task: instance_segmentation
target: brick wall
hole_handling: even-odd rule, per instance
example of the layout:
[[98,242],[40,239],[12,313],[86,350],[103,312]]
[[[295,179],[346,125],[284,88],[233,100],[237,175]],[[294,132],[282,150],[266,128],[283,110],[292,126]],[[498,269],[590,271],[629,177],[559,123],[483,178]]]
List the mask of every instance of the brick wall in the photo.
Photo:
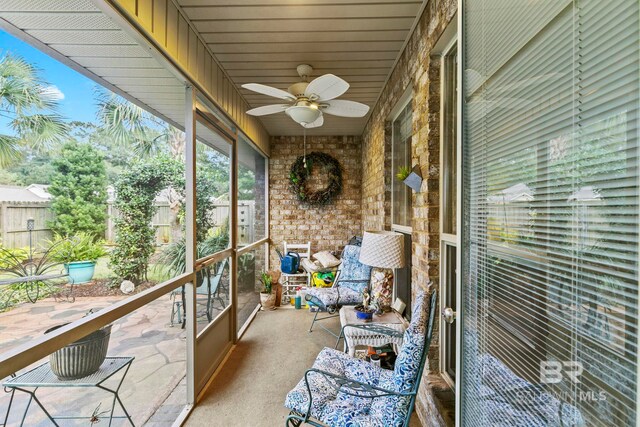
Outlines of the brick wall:
[[[343,173],[343,192],[332,205],[320,207],[310,207],[301,204],[289,188],[289,172],[292,164],[303,152],[303,136],[281,136],[271,138],[271,156],[269,162],[270,229],[272,242],[282,251],[282,241],[298,243],[311,241],[312,252],[341,249],[352,236],[361,233],[361,138],[353,136],[319,136],[307,137],[307,153],[314,151],[329,153],[340,162]],[[310,188],[322,188],[326,183],[325,177],[320,168],[314,168],[309,184]],[[272,266],[279,266],[277,255],[272,247],[270,251],[270,261]]]
[[[362,154],[362,221],[364,230],[376,230],[389,229],[391,208],[390,193],[391,180],[390,171],[390,134],[388,117],[407,88],[413,87],[412,107],[413,111],[412,164],[419,164],[424,178],[421,192],[413,193],[412,248],[412,290],[414,294],[431,280],[437,288],[439,283],[439,167],[440,60],[436,57],[430,58],[431,50],[456,12],[457,2],[453,0],[430,0],[421,18],[380,97],[381,101],[373,108],[371,117],[363,133]],[[433,342],[429,352],[429,368],[425,375],[418,398],[417,411],[424,426],[452,425],[452,393],[438,374],[439,358],[439,318],[436,322]]]

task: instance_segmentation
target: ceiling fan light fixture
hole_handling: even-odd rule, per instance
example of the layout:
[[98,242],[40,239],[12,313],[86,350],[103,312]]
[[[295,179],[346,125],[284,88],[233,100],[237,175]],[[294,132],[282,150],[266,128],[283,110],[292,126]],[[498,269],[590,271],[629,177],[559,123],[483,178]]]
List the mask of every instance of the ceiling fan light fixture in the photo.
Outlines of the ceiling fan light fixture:
[[312,123],[317,120],[321,113],[317,105],[313,104],[308,105],[295,105],[290,107],[285,110],[286,114],[292,118],[296,122],[300,124],[307,123]]

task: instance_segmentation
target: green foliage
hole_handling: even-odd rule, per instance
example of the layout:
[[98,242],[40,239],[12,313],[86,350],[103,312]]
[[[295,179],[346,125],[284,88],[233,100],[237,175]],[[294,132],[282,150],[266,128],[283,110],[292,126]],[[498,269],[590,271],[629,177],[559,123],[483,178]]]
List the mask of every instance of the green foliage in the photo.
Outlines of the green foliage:
[[152,157],[160,155],[169,155],[174,158],[178,159],[183,157],[184,153],[185,140],[184,133],[150,114],[140,107],[117,95],[100,91],[97,96],[99,110],[98,119],[100,126],[98,130],[100,134],[118,147],[128,149],[140,157]]
[[270,275],[266,272],[262,272],[261,275],[261,280],[263,284],[263,288],[262,293],[271,294],[272,290],[272,279]]
[[105,166],[102,156],[94,148],[87,144],[70,141],[63,146],[59,157],[54,160],[53,165],[55,170],[49,191],[53,196],[51,207],[55,214],[55,218],[49,225],[55,233],[66,237],[78,233],[87,233],[96,238],[104,235],[106,224],[106,216],[107,186]]
[[104,248],[105,243],[104,240],[95,241],[94,235],[81,232],[73,236],[65,238],[59,235],[55,235],[54,239],[47,244],[51,247],[50,254],[52,260],[57,262],[68,263],[78,261],[96,261],[107,254]]
[[122,145],[130,144],[143,145],[147,143],[151,138],[148,131],[152,123],[156,123],[156,118],[140,107],[113,93],[99,92],[97,94],[99,111],[98,112],[98,118],[105,133],[109,135],[118,143]]
[[[20,249],[7,249],[0,246],[0,272],[6,278],[20,279],[28,277],[41,276],[49,274],[54,274],[60,265],[51,258],[51,249],[45,252],[33,257],[33,260],[29,260],[28,251]],[[35,280],[29,280],[27,281],[22,281],[6,286],[0,287],[0,311],[4,311],[16,304],[28,301],[33,303],[56,292],[58,288],[43,281]]]
[[396,174],[396,178],[400,181],[403,181],[409,176],[411,172],[411,168],[406,166],[401,166]]
[[238,257],[238,284],[240,288],[247,287],[253,288],[255,285],[255,257],[253,253],[249,252]]
[[8,168],[7,173],[14,177],[12,184],[26,186],[33,184],[42,184],[47,185],[51,183],[56,171],[53,162],[59,155],[56,149],[51,151],[42,153],[36,153],[25,152],[29,161],[18,163]]
[[213,198],[216,193],[216,182],[211,180],[206,176],[198,175],[196,178],[196,238],[197,242],[204,242],[207,238],[211,229],[214,225],[213,217],[209,214],[214,210],[215,204]]
[[23,156],[22,149],[25,145],[41,151],[51,149],[51,143],[61,141],[67,133],[67,126],[56,112],[60,95],[45,80],[40,77],[37,69],[20,57],[5,54],[0,60],[0,116],[9,119],[8,125],[13,131],[14,135],[0,134],[0,166],[4,167],[18,161]]
[[[331,203],[342,191],[342,169],[338,161],[333,157],[328,154],[319,152],[312,152],[307,155],[298,157],[291,167],[289,177],[291,190],[297,197],[300,202],[310,205],[326,205]],[[312,173],[312,169],[315,165],[322,167],[327,175],[328,181],[328,185],[323,189],[316,191],[311,191],[307,188],[306,183]]]
[[[160,256],[158,265],[169,269],[173,275],[180,275],[186,271],[186,243],[184,238],[167,246],[167,247]],[[229,244],[229,229],[227,221],[214,236],[209,237],[196,245],[196,260],[223,250],[227,248]]]
[[238,200],[256,200],[256,182],[255,173],[250,169],[245,167],[241,164],[239,164],[238,169]]
[[151,226],[152,217],[158,209],[154,205],[154,200],[159,191],[169,186],[184,188],[184,176],[182,163],[167,156],[159,156],[151,159],[134,162],[120,178],[116,184],[116,197],[115,206],[121,215],[115,220],[116,248],[110,253],[110,267],[119,278],[130,280],[137,284],[146,279],[147,270],[150,258],[154,251],[154,244],[155,230]]
[[19,248],[5,248],[0,245],[0,270],[6,270],[11,268],[17,264],[21,264],[28,259],[28,250]]

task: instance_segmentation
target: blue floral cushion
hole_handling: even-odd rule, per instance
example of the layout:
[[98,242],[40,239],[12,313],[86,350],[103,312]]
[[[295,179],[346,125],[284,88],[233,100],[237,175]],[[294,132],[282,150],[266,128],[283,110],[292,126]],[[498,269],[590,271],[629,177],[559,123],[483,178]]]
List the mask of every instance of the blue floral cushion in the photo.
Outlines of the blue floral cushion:
[[[349,288],[356,292],[361,293],[368,285],[370,279],[372,267],[359,262],[360,246],[346,245],[342,255],[342,262],[340,266],[338,280],[335,286],[339,286],[343,288]],[[355,280],[361,282],[347,282],[349,280]],[[341,282],[346,279],[347,281]]]
[[517,375],[497,358],[489,353],[479,354],[472,367],[479,374],[475,379],[480,381],[480,395],[482,399],[477,412],[481,414],[487,414],[486,424],[501,427],[520,425],[536,427],[557,426],[584,426],[585,422],[578,408],[568,403],[564,403],[554,395],[542,389],[531,388],[532,384]]
[[[313,398],[310,416],[330,426],[385,426],[400,425],[408,409],[408,400],[399,402],[397,397],[389,397],[369,399],[353,396],[342,391],[334,381],[316,373],[310,373],[308,377]],[[352,358],[346,354],[330,348],[324,348],[314,362],[313,367],[324,371],[368,384],[388,389],[393,384],[392,371],[386,370],[360,359]],[[309,399],[304,377],[286,397],[285,406],[290,409],[302,413],[306,413],[309,405]]]
[[[394,371],[385,370],[359,359],[352,358],[344,353],[326,348],[322,350],[312,367],[340,376],[391,391],[410,391],[416,382],[425,340],[429,308],[426,291],[418,295],[413,311],[415,316],[405,334],[404,344],[396,361],[396,367]],[[389,396],[373,398],[356,397],[346,393],[332,380],[315,373],[310,373],[308,378],[313,399],[310,416],[330,426],[352,426],[365,427],[400,426],[409,414],[410,397]],[[303,378],[287,396],[285,406],[300,413],[307,413],[309,402],[308,392]]]
[[362,303],[363,296],[361,292],[357,292],[349,288],[311,288],[306,291],[306,300],[318,306],[322,309],[326,309],[326,307],[333,305],[356,305]]
[[421,291],[417,296],[412,312],[413,316],[411,322],[404,335],[403,345],[396,360],[394,372],[394,376],[395,390],[401,392],[411,390],[416,382],[426,337],[426,331],[429,314],[429,305],[427,292]]

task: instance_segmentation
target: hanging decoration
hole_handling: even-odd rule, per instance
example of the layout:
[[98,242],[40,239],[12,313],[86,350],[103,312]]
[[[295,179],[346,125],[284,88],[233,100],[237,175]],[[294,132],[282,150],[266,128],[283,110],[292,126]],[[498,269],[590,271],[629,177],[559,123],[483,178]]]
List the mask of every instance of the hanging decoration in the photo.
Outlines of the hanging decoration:
[[[331,203],[342,191],[342,170],[338,161],[333,157],[328,154],[319,152],[312,152],[306,155],[306,141],[305,139],[304,155],[298,157],[291,167],[289,178],[292,190],[297,197],[299,201],[311,205],[326,205]],[[326,187],[317,191],[310,191],[306,185],[314,167],[322,167],[328,178],[328,183]]]

